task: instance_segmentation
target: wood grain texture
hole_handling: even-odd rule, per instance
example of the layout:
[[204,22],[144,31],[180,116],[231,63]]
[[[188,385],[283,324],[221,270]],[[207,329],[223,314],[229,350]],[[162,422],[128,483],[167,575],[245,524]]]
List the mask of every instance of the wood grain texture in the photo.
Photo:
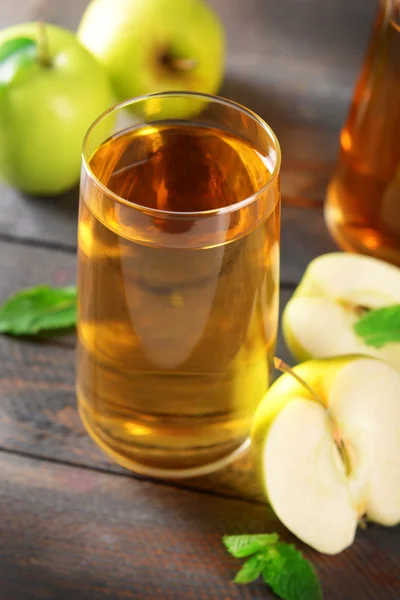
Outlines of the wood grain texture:
[[[272,594],[259,582],[241,588],[229,582],[240,564],[224,551],[220,538],[225,534],[279,531],[288,542],[293,539],[283,531],[266,507],[236,500],[219,498],[208,494],[179,490],[163,485],[115,475],[104,474],[68,466],[47,463],[0,453],[0,502],[2,509],[0,524],[0,585],[2,600],[101,600],[105,599],[170,600],[273,600]],[[313,562],[321,578],[326,600],[395,600],[400,595],[400,528],[388,531],[372,526],[366,531],[360,531],[352,548],[336,557],[325,557],[296,543]]]

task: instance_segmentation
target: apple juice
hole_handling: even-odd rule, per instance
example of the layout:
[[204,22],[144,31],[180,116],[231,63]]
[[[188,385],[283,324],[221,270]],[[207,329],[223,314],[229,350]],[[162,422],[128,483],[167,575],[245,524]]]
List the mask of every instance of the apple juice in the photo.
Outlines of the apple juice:
[[328,189],[326,211],[327,224],[334,237],[344,249],[369,254],[400,265],[400,47],[400,0],[382,0],[370,45],[356,89],[347,122],[341,134],[341,149],[337,171]]
[[[89,169],[104,189],[82,181],[79,224],[77,396],[80,413],[89,432],[100,445],[120,463],[136,471],[158,475],[202,472],[238,451],[247,439],[252,417],[268,386],[270,361],[275,349],[278,313],[279,244],[279,183],[276,177],[269,187],[272,169],[268,159],[247,141],[227,131],[200,124],[170,121],[128,129],[102,143],[90,158]],[[256,201],[246,201],[261,188],[265,190]]]

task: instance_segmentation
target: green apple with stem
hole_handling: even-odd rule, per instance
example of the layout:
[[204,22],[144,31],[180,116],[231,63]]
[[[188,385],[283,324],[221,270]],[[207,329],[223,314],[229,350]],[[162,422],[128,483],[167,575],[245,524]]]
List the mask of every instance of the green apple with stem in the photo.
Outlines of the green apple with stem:
[[288,347],[298,361],[355,353],[365,354],[385,360],[400,369],[400,343],[390,343],[379,349],[365,344],[354,331],[354,324],[366,311],[400,303],[400,268],[378,259],[362,255],[337,252],[320,256],[310,263],[298,287],[284,310],[282,322],[284,337]]
[[[92,0],[85,12],[78,29],[78,38],[98,59],[107,70],[119,99],[123,100],[149,93],[179,90],[213,94],[217,92],[223,78],[225,45],[223,28],[215,12],[202,0]],[[168,116],[182,117],[192,112],[193,102],[182,99],[171,104]]]
[[322,553],[337,554],[352,544],[358,523],[364,518],[389,527],[400,522],[400,372],[387,363],[370,357],[347,356],[308,361],[292,369],[277,359],[277,367],[286,372],[270,388],[257,409],[253,425],[252,440],[267,497],[277,516],[287,528],[303,541]]
[[78,183],[80,171],[82,141],[86,131],[95,118],[114,102],[112,87],[104,70],[93,56],[79,42],[71,32],[53,25],[33,23],[26,23],[0,31],[0,178],[27,193],[37,195],[52,195],[62,193]]

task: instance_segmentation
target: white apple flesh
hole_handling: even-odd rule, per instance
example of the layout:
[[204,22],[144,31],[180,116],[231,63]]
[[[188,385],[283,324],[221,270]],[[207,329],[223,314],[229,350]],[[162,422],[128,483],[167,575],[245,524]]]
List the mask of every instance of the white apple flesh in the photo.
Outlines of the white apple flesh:
[[352,328],[364,309],[375,309],[394,304],[400,303],[400,269],[381,260],[361,255],[342,253],[338,252],[324,255],[311,262],[304,275],[302,280],[285,309],[283,317],[283,331],[286,343],[294,356],[298,361],[324,357],[358,353],[373,356],[386,361],[400,369],[400,343],[390,343],[379,349],[366,345],[357,335]]
[[400,520],[400,373],[388,364],[368,357],[347,357],[310,361],[296,367],[293,371],[317,391],[315,396],[288,374],[283,375],[272,386],[257,410],[252,434],[254,445],[257,450],[267,497],[278,518],[301,540],[323,553],[337,554],[352,544],[359,519],[365,515],[369,519],[383,525],[396,525]]

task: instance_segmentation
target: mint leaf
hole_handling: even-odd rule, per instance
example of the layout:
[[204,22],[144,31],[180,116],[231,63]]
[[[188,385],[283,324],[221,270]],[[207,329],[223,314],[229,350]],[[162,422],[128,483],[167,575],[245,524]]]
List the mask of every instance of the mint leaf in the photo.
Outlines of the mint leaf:
[[236,558],[241,558],[249,556],[259,551],[264,547],[271,544],[275,544],[280,537],[274,533],[272,534],[239,535],[223,536],[223,542],[229,553]]
[[250,583],[258,579],[262,573],[263,563],[262,557],[257,555],[253,556],[246,561],[241,568],[234,578],[234,582],[240,584],[245,584]]
[[254,554],[243,565],[234,579],[235,583],[244,584],[252,582],[262,575],[264,582],[268,584],[275,594],[283,600],[322,600],[322,590],[314,568],[293,545],[280,542],[277,533],[271,534],[224,536],[223,542],[227,549],[233,556],[241,558]]
[[37,58],[37,42],[33,39],[22,37],[7,40],[2,44],[0,46],[0,88],[4,87],[11,83],[20,71],[28,65],[33,63]]
[[264,580],[271,588],[278,597],[287,600],[322,600],[322,592],[320,584],[314,569],[311,565],[293,545],[282,543],[277,543],[274,547],[270,548],[265,556],[265,561],[262,570],[262,575]]
[[362,339],[365,344],[376,348],[380,348],[389,343],[400,342],[400,305],[394,305],[369,311],[354,324],[354,330],[358,336]]
[[17,336],[26,335],[33,335],[40,332],[66,328],[74,326],[76,322],[76,287],[55,288],[45,285],[41,285],[17,293],[6,301],[0,308],[0,332]]

